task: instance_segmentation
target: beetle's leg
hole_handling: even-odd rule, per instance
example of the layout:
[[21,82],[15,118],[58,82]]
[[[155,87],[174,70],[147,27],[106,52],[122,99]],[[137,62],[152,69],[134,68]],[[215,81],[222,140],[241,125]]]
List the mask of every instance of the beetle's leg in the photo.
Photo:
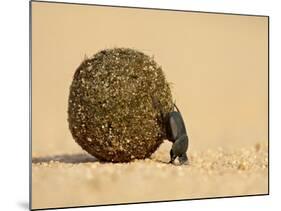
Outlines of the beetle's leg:
[[172,146],[173,151],[175,155],[180,156],[184,154],[185,153],[186,153],[188,146],[188,139],[186,135],[184,135],[182,136],[175,141]]
[[174,107],[176,108],[177,112],[181,113],[180,112],[178,108],[174,102]]
[[174,154],[173,149],[171,149],[170,152],[170,162],[168,163],[173,163],[177,156]]
[[184,135],[179,138],[173,143],[172,148],[170,152],[171,158],[172,163],[176,157],[179,157],[179,160],[180,164],[186,163],[188,159],[186,155],[186,153],[188,146],[188,137],[185,135]]

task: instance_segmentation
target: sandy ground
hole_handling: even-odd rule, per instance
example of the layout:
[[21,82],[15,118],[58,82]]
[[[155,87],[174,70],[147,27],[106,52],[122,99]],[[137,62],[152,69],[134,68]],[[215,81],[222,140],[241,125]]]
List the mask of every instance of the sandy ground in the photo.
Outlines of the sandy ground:
[[101,163],[94,158],[87,154],[68,154],[53,156],[42,157],[38,156],[33,158],[32,167],[32,189],[33,193],[32,208],[38,208],[93,205],[153,201],[179,199],[187,199],[207,197],[213,197],[254,194],[265,194],[268,190],[268,152],[266,143],[257,143],[251,147],[232,150],[228,150],[223,148],[219,148],[202,151],[193,151],[189,153],[189,165],[182,166],[167,164],[169,160],[169,150],[172,145],[168,142],[164,142],[156,152],[152,155],[151,159],[139,160],[129,163]]

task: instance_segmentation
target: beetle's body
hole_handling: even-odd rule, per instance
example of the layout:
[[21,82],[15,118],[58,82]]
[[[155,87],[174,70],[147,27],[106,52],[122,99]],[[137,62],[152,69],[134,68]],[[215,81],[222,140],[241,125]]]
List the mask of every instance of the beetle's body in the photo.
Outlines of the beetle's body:
[[155,98],[153,98],[153,102],[154,106],[159,108],[160,107],[161,118],[164,123],[166,127],[166,133],[167,137],[166,138],[173,143],[172,147],[170,151],[170,162],[168,163],[173,163],[176,158],[178,157],[180,164],[187,164],[188,162],[188,158],[186,154],[188,147],[188,142],[189,142],[185,126],[184,121],[181,114],[179,110],[175,104],[174,105],[177,111],[173,111],[166,114],[164,114],[161,108],[160,102]]
[[173,111],[167,114],[167,120],[166,120],[168,124],[166,124],[166,128],[168,141],[169,140],[174,143],[176,139],[181,138],[179,137],[183,134],[186,134],[186,130],[183,119],[180,113],[181,112]]
[[170,151],[170,163],[173,163],[178,156],[180,164],[185,164],[189,161],[187,157],[186,152],[188,148],[188,138],[184,122],[180,112],[174,103],[175,108],[176,107],[177,111],[173,111],[167,114],[166,124],[167,138],[169,141],[173,142],[172,148]]

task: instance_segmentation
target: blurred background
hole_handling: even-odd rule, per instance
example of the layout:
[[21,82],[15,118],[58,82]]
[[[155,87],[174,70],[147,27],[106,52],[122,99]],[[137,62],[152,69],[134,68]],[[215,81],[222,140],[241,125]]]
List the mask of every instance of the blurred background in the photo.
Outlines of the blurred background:
[[86,56],[90,56],[102,49],[116,47],[125,47],[134,48],[154,57],[165,73],[167,81],[171,83],[173,96],[184,117],[190,139],[190,150],[201,150],[218,147],[235,148],[245,147],[254,143],[267,141],[268,131],[267,123],[268,115],[267,101],[268,97],[267,43],[268,35],[267,30],[268,22],[267,17],[229,15],[136,9],[60,4],[53,4],[33,2],[32,7],[32,135],[32,156],[42,156],[65,153],[76,153],[82,151],[72,138],[68,129],[67,112],[69,88],[75,71],[78,66]]

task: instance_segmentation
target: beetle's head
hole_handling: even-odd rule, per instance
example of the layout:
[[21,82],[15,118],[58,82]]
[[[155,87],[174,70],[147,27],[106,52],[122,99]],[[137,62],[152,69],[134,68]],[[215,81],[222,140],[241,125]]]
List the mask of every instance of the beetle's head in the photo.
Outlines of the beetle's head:
[[188,158],[186,154],[186,153],[183,154],[178,157],[179,162],[181,165],[184,164],[188,164]]

